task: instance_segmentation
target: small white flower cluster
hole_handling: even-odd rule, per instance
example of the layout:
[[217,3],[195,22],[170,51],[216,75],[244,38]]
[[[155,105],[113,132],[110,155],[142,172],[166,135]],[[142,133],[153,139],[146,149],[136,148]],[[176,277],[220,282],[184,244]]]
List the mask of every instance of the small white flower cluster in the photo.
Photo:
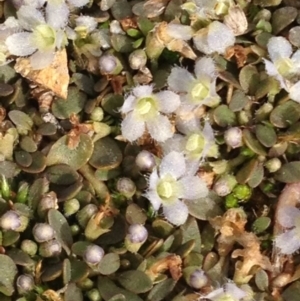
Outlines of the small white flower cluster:
[[299,79],[300,73],[300,50],[297,50],[294,54],[293,51],[292,46],[288,40],[283,37],[271,37],[267,45],[268,53],[271,61],[264,59],[266,71],[269,75],[275,78],[279,81],[281,88],[285,89],[289,94],[290,98],[295,101],[300,102],[300,83]]

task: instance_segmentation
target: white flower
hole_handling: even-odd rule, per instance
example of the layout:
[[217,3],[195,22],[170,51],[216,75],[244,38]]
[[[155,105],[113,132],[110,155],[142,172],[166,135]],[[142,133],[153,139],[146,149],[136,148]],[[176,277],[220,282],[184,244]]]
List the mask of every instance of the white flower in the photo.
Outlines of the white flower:
[[294,207],[290,206],[284,206],[278,213],[278,220],[282,227],[288,228],[290,229],[285,232],[279,235],[275,239],[275,246],[279,248],[281,253],[286,254],[292,254],[297,251],[300,247],[300,210]]
[[208,121],[205,121],[203,128],[199,124],[195,124],[195,126],[181,127],[180,131],[185,135],[176,134],[171,138],[161,145],[165,154],[173,150],[183,153],[186,156],[187,160],[196,161],[202,160],[206,157],[216,157],[218,152],[214,137],[213,131]]
[[182,119],[191,119],[191,122],[195,122],[196,117],[191,112],[202,105],[213,106],[217,105],[220,101],[220,97],[216,92],[216,84],[217,74],[213,58],[205,57],[197,61],[195,65],[195,76],[193,75],[184,68],[178,67],[173,68],[168,78],[168,84],[170,88],[176,92],[180,92],[182,96],[180,96],[182,104],[177,114],[178,117],[182,116]]
[[200,298],[200,300],[205,300],[207,299],[211,301],[242,301],[248,294],[243,290],[239,288],[236,284],[232,283],[227,283],[221,288],[219,288],[213,291],[207,295]]
[[22,6],[17,13],[17,16],[20,24],[27,32],[20,32],[13,34],[6,39],[5,43],[10,53],[17,56],[26,56],[31,55],[30,62],[33,69],[41,69],[46,67],[52,63],[55,54],[55,50],[65,46],[66,42],[66,38],[62,29],[66,26],[68,20],[69,10],[66,4],[60,5],[58,11],[54,4],[48,2],[45,11],[45,18],[42,12],[35,8],[30,6]]
[[271,61],[264,59],[266,71],[269,75],[275,77],[279,82],[282,88],[289,92],[290,98],[295,101],[300,102],[300,82],[298,80],[300,73],[300,50],[298,50],[293,54],[292,46],[286,38],[282,37],[272,37],[269,41],[267,46],[269,55]]
[[178,95],[170,91],[163,91],[154,94],[152,86],[143,85],[133,88],[132,93],[125,100],[121,110],[120,108],[121,113],[126,114],[124,119],[121,125],[123,137],[132,142],[136,140],[142,136],[147,128],[148,131],[152,138],[160,142],[165,141],[173,135],[172,127],[168,117],[163,115],[160,113],[168,114],[173,112],[180,106],[180,100]]
[[199,31],[195,33],[193,40],[196,48],[200,51],[206,54],[211,54],[216,52],[223,55],[228,47],[234,45],[235,41],[235,37],[233,31],[229,27],[222,23],[218,21],[214,21],[205,28],[200,29]]
[[149,178],[149,187],[145,195],[151,203],[154,209],[157,210],[162,206],[164,215],[167,220],[175,225],[180,225],[184,223],[188,216],[188,208],[182,200],[193,200],[199,198],[204,197],[209,193],[205,183],[198,176],[194,176],[194,173],[189,172],[183,155],[184,154],[172,151],[163,158],[159,167],[154,169]]

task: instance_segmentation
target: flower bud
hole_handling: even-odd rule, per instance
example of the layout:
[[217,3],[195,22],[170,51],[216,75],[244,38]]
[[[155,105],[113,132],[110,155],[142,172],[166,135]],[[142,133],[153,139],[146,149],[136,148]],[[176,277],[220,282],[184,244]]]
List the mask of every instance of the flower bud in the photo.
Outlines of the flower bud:
[[48,241],[49,241],[54,238],[55,233],[53,228],[48,224],[44,223],[36,223],[32,231],[34,237],[36,242],[42,243]]
[[68,217],[76,213],[77,213],[80,208],[80,204],[78,200],[76,199],[71,199],[64,202],[64,212],[66,217]]
[[83,255],[83,258],[86,263],[93,266],[99,264],[99,263],[102,259],[104,255],[104,249],[97,245],[89,245],[86,249]]
[[102,55],[99,60],[99,66],[101,74],[106,75],[116,75],[120,73],[122,71],[123,67],[119,59],[115,56],[109,53]]
[[196,269],[195,271],[191,273],[187,279],[187,281],[188,285],[194,289],[196,289],[198,290],[207,285],[208,281],[208,277],[205,275],[204,271],[200,269]]
[[52,257],[59,256],[62,250],[62,247],[60,242],[55,239],[52,239],[54,240],[47,241],[40,244],[39,248],[39,252],[40,256],[47,258]]
[[55,193],[54,192],[50,192],[46,194],[42,197],[42,198],[38,204],[37,211],[38,215],[40,218],[44,218],[47,212],[51,209],[57,209],[58,207],[57,202],[57,198]]
[[213,190],[220,196],[225,196],[229,194],[233,189],[237,182],[234,176],[227,174],[222,176],[221,176],[214,185]]
[[33,289],[35,285],[34,280],[32,276],[27,274],[22,274],[24,275],[20,275],[17,279],[16,284],[18,292],[21,295],[23,295],[29,292]]
[[122,177],[124,178],[119,178],[117,182],[116,187],[117,191],[119,192],[127,198],[130,199],[135,194],[136,190],[136,186],[134,182],[129,178],[128,178]]
[[129,61],[130,67],[134,70],[138,70],[142,68],[146,65],[147,61],[147,56],[144,50],[140,49],[138,49],[134,51],[129,55]]
[[233,128],[229,128],[224,134],[225,143],[229,146],[233,148],[233,149],[239,147],[243,145],[242,136],[242,130],[238,127],[231,127]]
[[84,207],[76,214],[76,218],[79,224],[82,228],[85,228],[87,225],[92,216],[94,216],[98,211],[98,209],[96,205],[92,204],[89,204]]
[[10,210],[5,213],[2,216],[0,220],[0,227],[4,230],[12,230],[18,232],[23,232],[26,228],[28,224],[29,221],[27,217],[20,215],[16,212],[12,210]]
[[103,109],[99,107],[96,107],[96,109],[95,107],[91,113],[91,120],[101,122],[104,116],[104,114]]
[[265,163],[265,166],[271,174],[272,173],[273,173],[279,170],[280,169],[282,164],[281,163],[280,159],[276,158],[273,158],[269,160]]
[[239,207],[238,200],[233,194],[230,194],[225,197],[225,207],[226,209],[235,208]]
[[128,229],[128,233],[125,238],[125,245],[128,251],[129,251],[133,253],[137,253],[140,248],[148,238],[148,232],[146,228],[142,225],[138,224],[132,224]]
[[26,253],[30,256],[34,256],[36,254],[38,247],[37,243],[31,240],[26,240],[28,239],[24,240],[23,240],[21,244],[21,250]]
[[87,292],[87,294],[86,294],[90,301],[99,301],[101,300],[101,296],[99,292],[96,288],[94,288]]
[[73,236],[74,236],[78,235],[81,231],[80,227],[76,224],[72,225],[70,227],[72,235]]
[[83,279],[78,282],[77,281],[77,286],[80,288],[85,291],[87,290],[91,290],[94,286],[94,281],[89,278],[85,278]]
[[156,165],[155,156],[151,153],[149,151],[143,150],[136,156],[135,162],[138,167],[141,171],[151,172],[155,166]]

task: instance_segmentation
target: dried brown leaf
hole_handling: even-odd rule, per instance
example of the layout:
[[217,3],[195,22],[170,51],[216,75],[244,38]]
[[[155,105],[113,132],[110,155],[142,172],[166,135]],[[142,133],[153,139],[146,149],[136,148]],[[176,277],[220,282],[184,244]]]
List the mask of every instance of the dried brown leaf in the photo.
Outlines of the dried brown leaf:
[[67,58],[67,54],[65,49],[56,52],[54,59],[51,65],[41,70],[33,70],[30,64],[30,58],[18,58],[15,65],[14,69],[24,77],[36,84],[40,85],[44,88],[53,91],[55,95],[64,99],[68,98],[67,97],[69,81],[68,63]]

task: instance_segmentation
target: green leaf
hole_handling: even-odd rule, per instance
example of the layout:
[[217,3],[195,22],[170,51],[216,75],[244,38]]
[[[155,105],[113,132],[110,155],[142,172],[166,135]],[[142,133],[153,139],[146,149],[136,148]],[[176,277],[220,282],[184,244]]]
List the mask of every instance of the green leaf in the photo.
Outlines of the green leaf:
[[295,183],[300,181],[300,161],[294,161],[283,165],[275,174],[275,176],[274,176],[276,180],[285,183]]
[[17,273],[17,268],[14,262],[11,258],[6,255],[0,254],[0,292],[7,296],[11,296],[14,292],[14,280]]

